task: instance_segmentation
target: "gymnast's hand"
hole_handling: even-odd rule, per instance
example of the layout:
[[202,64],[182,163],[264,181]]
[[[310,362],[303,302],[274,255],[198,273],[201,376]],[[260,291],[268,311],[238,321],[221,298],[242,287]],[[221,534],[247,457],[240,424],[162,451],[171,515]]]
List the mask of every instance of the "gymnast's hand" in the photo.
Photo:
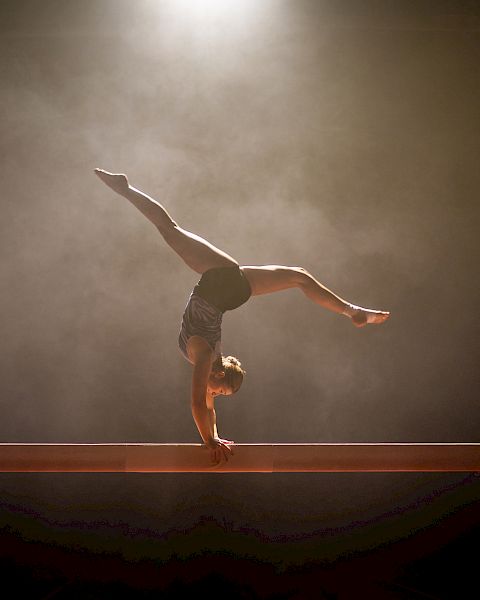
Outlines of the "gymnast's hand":
[[210,451],[211,460],[213,464],[219,464],[223,461],[228,462],[229,456],[233,456],[234,452],[230,447],[233,443],[232,441],[222,439],[217,437],[218,438],[213,438],[211,442],[207,446]]
[[224,443],[228,445],[233,445],[235,442],[231,440],[228,440],[217,437],[217,438],[219,441]]

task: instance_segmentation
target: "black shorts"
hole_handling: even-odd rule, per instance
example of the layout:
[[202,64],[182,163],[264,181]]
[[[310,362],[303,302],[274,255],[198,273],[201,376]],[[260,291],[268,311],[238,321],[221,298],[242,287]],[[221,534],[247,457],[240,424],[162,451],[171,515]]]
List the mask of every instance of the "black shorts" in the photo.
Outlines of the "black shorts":
[[213,268],[203,273],[201,278],[195,287],[193,293],[198,295],[208,302],[216,307],[223,312],[234,309],[242,305],[250,298],[251,294],[250,284],[243,273],[238,266],[231,267]]

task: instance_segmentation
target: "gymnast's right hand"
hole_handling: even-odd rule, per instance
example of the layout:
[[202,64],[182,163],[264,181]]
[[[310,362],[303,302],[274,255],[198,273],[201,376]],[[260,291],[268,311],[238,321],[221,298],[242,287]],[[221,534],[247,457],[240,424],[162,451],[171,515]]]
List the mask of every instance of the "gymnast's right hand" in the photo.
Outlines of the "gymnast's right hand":
[[233,451],[230,447],[226,442],[226,441],[219,438],[213,438],[211,442],[206,445],[210,451],[211,460],[213,464],[219,464],[223,461],[228,462],[229,456],[233,456]]

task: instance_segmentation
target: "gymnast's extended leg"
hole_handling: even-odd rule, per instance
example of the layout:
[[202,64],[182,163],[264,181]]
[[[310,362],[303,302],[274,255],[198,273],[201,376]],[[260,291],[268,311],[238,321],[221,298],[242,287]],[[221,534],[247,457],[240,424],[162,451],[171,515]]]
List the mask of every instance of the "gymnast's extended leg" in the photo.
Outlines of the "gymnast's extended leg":
[[178,254],[191,269],[200,274],[212,268],[233,266],[238,265],[237,261],[227,254],[199,236],[183,229],[172,219],[164,207],[157,201],[130,185],[127,178],[124,174],[115,174],[96,168],[95,172],[103,182],[116,192],[126,198],[143,214],[154,224],[170,247]]
[[381,324],[390,316],[389,312],[369,309],[354,305],[342,299],[327,288],[302,267],[291,267],[279,265],[265,265],[263,266],[242,266],[241,268],[248,280],[252,291],[252,295],[261,295],[275,292],[290,288],[298,288],[311,300],[317,304],[331,311],[349,317],[355,326],[360,327],[369,324]]

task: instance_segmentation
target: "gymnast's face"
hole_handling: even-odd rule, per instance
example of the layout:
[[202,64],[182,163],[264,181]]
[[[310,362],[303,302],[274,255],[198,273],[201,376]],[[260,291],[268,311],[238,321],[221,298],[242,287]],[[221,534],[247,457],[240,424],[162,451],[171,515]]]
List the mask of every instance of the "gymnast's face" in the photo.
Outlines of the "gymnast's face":
[[230,395],[233,393],[230,387],[226,384],[225,379],[225,375],[224,371],[220,371],[215,373],[211,373],[207,387],[207,392],[213,396],[224,395]]

